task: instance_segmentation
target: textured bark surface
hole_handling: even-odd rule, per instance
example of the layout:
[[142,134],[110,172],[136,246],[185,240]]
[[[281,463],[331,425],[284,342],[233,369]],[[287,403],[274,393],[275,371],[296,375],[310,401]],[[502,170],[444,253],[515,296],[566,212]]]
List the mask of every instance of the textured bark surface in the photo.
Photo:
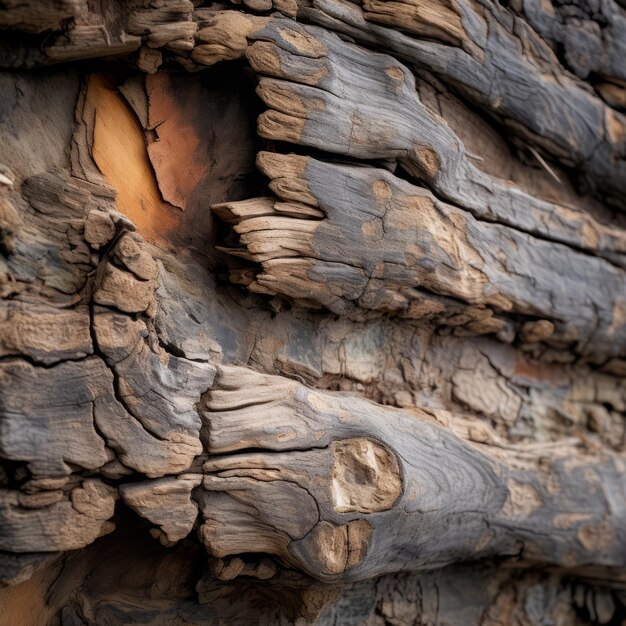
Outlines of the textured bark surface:
[[0,624],[82,626],[136,624],[249,624],[523,626],[626,623],[626,67],[626,6],[622,0],[583,2],[524,0],[244,0],[239,2],[10,0],[0,7]]

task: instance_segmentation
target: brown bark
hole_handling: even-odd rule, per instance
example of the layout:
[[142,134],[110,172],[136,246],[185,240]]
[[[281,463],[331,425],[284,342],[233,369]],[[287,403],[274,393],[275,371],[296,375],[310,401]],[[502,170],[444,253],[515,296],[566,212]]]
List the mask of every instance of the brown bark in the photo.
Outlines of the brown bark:
[[600,0],[594,6],[524,1],[245,0],[236,6],[175,0],[123,3],[52,0],[0,3],[0,423],[0,624],[459,624],[620,624],[626,620],[626,95],[626,7],[615,0]]

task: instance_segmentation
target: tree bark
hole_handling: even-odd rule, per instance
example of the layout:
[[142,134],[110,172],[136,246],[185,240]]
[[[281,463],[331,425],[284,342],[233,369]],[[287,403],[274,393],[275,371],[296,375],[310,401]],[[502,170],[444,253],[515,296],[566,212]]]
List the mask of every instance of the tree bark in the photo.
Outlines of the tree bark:
[[587,3],[476,0],[250,0],[228,3],[55,0],[20,2],[0,2],[0,467],[0,624],[83,626],[137,623],[405,625],[626,624],[626,234],[626,5],[620,0]]

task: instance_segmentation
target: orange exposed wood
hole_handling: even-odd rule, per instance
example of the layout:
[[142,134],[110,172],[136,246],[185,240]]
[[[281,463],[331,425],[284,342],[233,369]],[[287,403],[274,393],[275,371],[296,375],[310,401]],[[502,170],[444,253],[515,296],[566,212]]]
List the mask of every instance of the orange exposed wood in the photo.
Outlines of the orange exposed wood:
[[166,200],[176,206],[184,209],[190,196],[209,168],[210,164],[207,159],[207,148],[199,133],[199,112],[202,108],[202,92],[194,83],[182,99],[169,72],[159,72],[146,78],[146,88],[149,100],[149,128],[154,129],[155,139],[148,144],[148,153],[155,170],[161,192]]
[[144,134],[138,119],[112,84],[101,74],[92,74],[88,80],[86,110],[94,112],[94,123],[92,155],[102,173],[117,190],[117,208],[135,223],[139,232],[150,242],[158,244],[168,240],[180,225],[181,215],[177,209],[162,199],[146,148]]

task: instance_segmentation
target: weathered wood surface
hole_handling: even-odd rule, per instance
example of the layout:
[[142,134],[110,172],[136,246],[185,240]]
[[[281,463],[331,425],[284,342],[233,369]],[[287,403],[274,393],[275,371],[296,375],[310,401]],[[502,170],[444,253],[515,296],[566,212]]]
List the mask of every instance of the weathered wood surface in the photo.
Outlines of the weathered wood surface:
[[[300,10],[304,18],[350,36],[370,46],[382,48],[441,77],[547,155],[581,171],[601,195],[623,208],[626,189],[625,118],[613,107],[624,107],[622,62],[626,29],[624,10],[613,0],[604,0],[596,11],[579,9],[550,12],[538,2],[517,2],[510,10],[492,2],[475,3],[461,2],[453,8],[443,1],[427,8],[422,2],[399,3],[377,2],[354,3],[343,0],[316,0]],[[68,30],[48,38],[35,54],[32,47],[6,46],[3,63],[8,66],[135,53],[137,65],[152,73],[163,63],[163,50],[188,68],[209,65],[223,59],[239,57],[245,48],[244,38],[259,25],[259,19],[220,14],[219,10],[196,9],[186,0],[177,0],[152,9],[133,3],[123,13],[115,4],[100,13],[74,3],[47,3],[51,7],[8,6],[3,25],[28,31],[55,30],[68,15],[75,15]],[[297,8],[295,2],[280,2],[273,5],[269,2],[249,8],[261,11],[274,8],[288,16],[295,16]],[[582,80],[593,71],[603,78],[594,93]],[[555,49],[561,44],[565,68],[560,68]]]
[[0,15],[0,83],[0,475],[0,570],[2,617],[19,624],[227,623],[406,624],[616,624],[626,616],[626,442],[625,231],[623,218],[612,210],[624,207],[624,5],[608,0],[582,7],[563,3],[420,2],[245,0],[236,7],[185,2],[4,2]]
[[[411,319],[446,313],[460,327],[461,301],[472,308],[466,316],[469,332],[510,334],[532,342],[547,340],[603,360],[608,356],[623,356],[626,343],[626,321],[623,314],[626,273],[607,262],[500,225],[477,220],[467,212],[437,201],[430,192],[402,181],[385,170],[333,164],[294,155],[286,156],[260,153],[258,166],[271,178],[270,186],[283,202],[268,203],[267,199],[220,206],[216,210],[237,224],[233,227],[247,253],[235,248],[232,253],[260,263],[262,268],[249,288],[271,293],[280,293],[304,301],[310,299],[338,313],[348,313],[353,305],[400,314]],[[493,313],[512,313],[522,317],[515,326],[494,317]],[[305,207],[319,208],[325,219],[315,219]],[[432,293],[454,299],[451,303],[428,296]]]
[[472,212],[479,218],[500,222],[543,237],[585,249],[614,252],[619,260],[625,249],[623,232],[605,228],[583,212],[541,201],[503,182],[486,175],[471,163],[460,140],[438,116],[433,114],[420,102],[410,70],[390,57],[342,42],[338,37],[325,31],[274,19],[265,28],[250,35],[254,42],[246,53],[252,67],[259,72],[282,80],[261,80],[258,93],[271,109],[259,118],[258,133],[270,139],[292,142],[334,153],[364,159],[397,159],[417,177],[430,185],[443,197]]
[[[384,4],[364,2],[364,11],[358,4],[340,0],[314,0],[308,15],[312,21],[346,34],[363,43],[380,47],[441,77],[500,120],[514,132],[566,165],[575,167],[588,177],[601,194],[623,209],[624,201],[626,162],[624,158],[625,118],[591,91],[587,85],[560,68],[554,52],[539,35],[546,25],[537,33],[526,23],[497,3],[487,2],[457,4],[463,32],[461,46],[421,40],[402,32],[405,22],[400,12],[391,18],[397,30],[388,28],[377,10],[368,10],[368,6]],[[615,23],[606,39],[610,55],[619,55],[624,38],[624,10],[612,1],[603,2],[603,9]],[[585,27],[572,22],[579,55],[573,55],[570,43],[570,57],[594,58],[602,64],[603,54],[588,54],[579,48],[588,45],[606,45],[598,36],[584,37]],[[549,23],[555,26],[560,20],[555,16]],[[575,61],[569,66],[580,70],[580,64]],[[531,13],[530,2],[525,8]]]
[[624,514],[626,499],[623,482],[624,459],[573,458],[564,450],[539,471],[531,450],[518,457],[515,453],[490,456],[461,443],[425,412],[410,413],[378,407],[359,398],[333,395],[307,389],[299,383],[222,367],[208,402],[210,428],[208,452],[224,455],[205,462],[203,486],[209,494],[200,496],[204,523],[198,532],[211,551],[220,557],[259,551],[275,555],[319,578],[361,579],[397,570],[430,568],[461,560],[489,556],[517,556],[558,566],[584,566],[592,559],[597,565],[624,568],[626,532]]
[[[526,497],[513,504],[514,490],[509,486],[511,479],[500,460],[483,458],[422,413],[421,417],[393,412],[383,416],[384,408],[351,397],[342,410],[341,398],[313,392],[292,381],[281,378],[261,378],[250,370],[222,368],[220,380],[208,400],[206,453],[211,454],[268,446],[291,451],[279,456],[272,455],[268,476],[263,454],[225,456],[206,460],[202,470],[206,475],[197,497],[204,521],[199,534],[219,558],[242,552],[264,552],[279,556],[314,576],[328,578],[343,573],[339,565],[350,566],[350,577],[360,578],[407,567],[411,569],[440,565],[473,556],[519,555],[521,544],[527,556],[557,565],[587,564],[591,556],[583,550],[582,554],[568,554],[554,537],[545,518],[566,515],[557,524],[570,524],[571,535],[585,538],[596,565],[622,566],[612,559],[623,552],[611,543],[600,555],[595,540],[596,526],[613,530],[615,542],[621,541],[621,527],[610,528],[613,520],[600,518],[606,511],[600,505],[594,506],[591,494],[605,501],[592,482],[590,492],[576,501],[565,478],[571,476],[556,464],[552,472],[564,482],[555,501],[550,499],[542,505],[530,498],[537,509],[537,520],[501,519],[496,515],[507,507],[527,506]],[[47,544],[29,539],[29,528],[70,523],[63,508],[46,508],[51,521],[41,521],[40,507],[50,507],[76,479],[54,483],[53,477],[62,477],[77,469],[100,470],[107,479],[121,478],[134,469],[155,477],[192,469],[194,459],[201,451],[198,414],[185,411],[185,402],[197,403],[202,392],[212,386],[214,368],[206,364],[167,354],[158,345],[158,332],[149,345],[151,310],[159,306],[149,306],[136,282],[154,280],[157,266],[140,237],[123,232],[101,251],[102,258],[93,273],[92,297],[97,303],[108,275],[101,270],[109,265],[126,278],[114,292],[116,299],[107,304],[127,314],[92,305],[82,310],[87,331],[64,361],[49,368],[33,365],[14,357],[3,365],[3,373],[21,382],[2,385],[9,392],[3,396],[4,457],[27,463],[35,495],[12,504],[4,518],[14,548],[26,551],[57,551],[92,541],[108,518],[96,518],[98,525],[85,536],[55,533],[55,540]],[[295,500],[288,522],[297,526],[293,533],[297,539],[303,523],[313,525],[301,534],[302,538],[318,523],[318,530],[311,535],[312,546],[291,547],[296,554],[267,537],[259,542],[254,519],[248,545],[243,538],[243,518],[235,525],[227,520],[238,511],[228,488],[233,485],[236,500],[242,476],[248,480],[244,502],[250,503],[260,480],[273,480],[283,472],[291,486],[294,476],[319,474],[317,491],[306,483],[305,488],[290,486],[286,494],[278,490],[274,497],[265,498],[262,485],[258,503]],[[444,512],[451,531],[446,549],[427,541],[428,551],[416,548],[400,530],[389,537],[399,558],[390,562],[366,550],[373,535],[367,519],[347,520],[344,513],[383,513],[378,502],[368,509],[366,497],[382,500],[385,509],[398,507],[398,498],[407,497],[412,504],[403,505],[401,519],[411,510],[422,518],[426,506]],[[122,499],[156,525],[168,543],[192,531],[196,508],[188,497],[201,478],[190,475],[178,491],[175,479],[162,479],[161,493],[172,493],[172,505],[182,510],[172,518],[164,500],[150,495],[161,483],[138,483],[121,487]],[[460,453],[449,466],[460,475],[448,483],[462,487],[468,477],[475,476],[471,489],[463,487],[459,493],[474,492],[477,500],[458,510],[421,491],[427,505],[418,503],[409,475],[415,472],[417,482],[425,481],[422,467],[425,451],[444,450],[446,456],[459,446]],[[375,486],[370,491],[351,493],[351,483],[342,484],[341,478],[353,476],[354,470],[343,470],[338,460],[359,466],[373,457],[375,466],[365,473],[391,483],[383,487],[382,499]],[[76,444],[63,438],[63,419],[78,419],[67,413],[67,401],[71,398],[82,416],[85,433],[77,433]],[[524,471],[517,481],[545,497],[543,484],[555,481],[555,475],[540,478]],[[605,485],[612,485],[616,470],[609,458],[605,470],[600,462],[588,461]],[[47,328],[31,325],[22,330],[22,345],[39,345],[38,335]],[[303,424],[290,424],[296,415],[314,410],[314,416],[305,428]],[[319,563],[312,556],[329,542],[338,547],[322,551],[331,561]],[[310,518],[303,514],[302,497],[312,489]],[[20,513],[20,535],[11,527],[15,506]],[[484,541],[483,552],[466,552],[470,535],[475,546]],[[297,401],[282,408],[276,401],[285,393]],[[340,411],[315,412],[339,400]],[[576,473],[572,479],[579,497],[584,484]],[[461,505],[462,499],[450,491],[445,501]],[[277,507],[271,506],[262,514],[267,525]],[[145,311],[145,321],[131,319],[128,313]],[[41,427],[46,444],[43,450],[35,437]],[[441,519],[437,513],[431,523],[441,534]],[[489,528],[503,529],[493,537],[483,538]],[[546,533],[546,543],[537,542],[540,527]],[[356,546],[340,546],[345,534],[346,543],[352,536]],[[478,521],[466,514],[468,510],[481,512]],[[258,403],[270,399],[268,415]],[[382,518],[382,529],[394,528],[394,524]],[[392,451],[392,456],[376,443],[379,439]],[[368,553],[372,557],[360,569],[356,568]],[[228,539],[229,528],[235,531],[234,542]],[[187,510],[187,523],[180,519],[183,510]],[[335,479],[325,473],[336,467]],[[328,516],[320,522],[319,508]],[[330,485],[331,493],[324,493],[324,484]],[[42,254],[38,248],[31,248],[31,254]],[[18,406],[27,399],[28,410]],[[49,400],[56,395],[60,406]],[[24,422],[27,417],[36,419],[35,423]],[[428,467],[443,463],[435,459]],[[32,400],[42,397],[40,406]],[[46,361],[39,353],[34,359]],[[435,444],[441,436],[446,443]],[[469,466],[462,465],[466,454]],[[620,497],[613,488],[611,497]],[[163,460],[160,449],[169,456]],[[193,334],[182,341],[193,341]],[[558,526],[559,536],[566,531]],[[526,545],[528,533],[533,540]],[[392,426],[400,415],[400,424]],[[178,407],[172,412],[172,401]]]

